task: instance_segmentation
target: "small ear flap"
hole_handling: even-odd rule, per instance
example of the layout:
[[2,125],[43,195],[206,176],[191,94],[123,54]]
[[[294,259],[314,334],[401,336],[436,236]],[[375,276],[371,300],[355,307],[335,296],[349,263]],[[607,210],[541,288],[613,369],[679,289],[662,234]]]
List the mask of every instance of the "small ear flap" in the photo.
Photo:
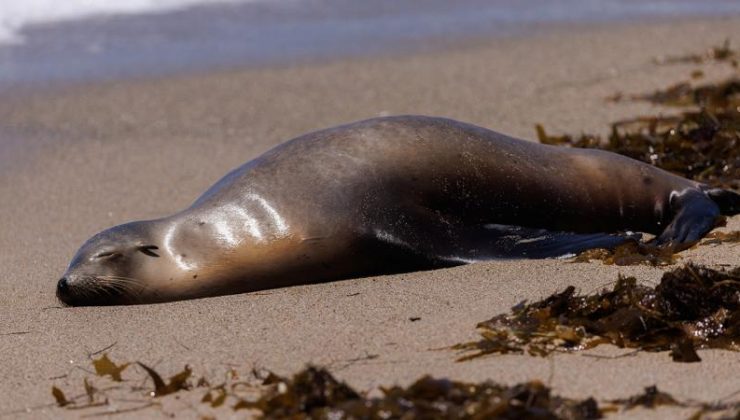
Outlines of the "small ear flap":
[[722,215],[732,216],[740,213],[740,194],[732,190],[717,188],[705,190],[708,197],[714,201],[719,208]]
[[143,246],[138,246],[137,250],[148,256],[153,257],[159,257],[159,255],[153,251],[158,249],[158,247],[154,245],[145,245]]

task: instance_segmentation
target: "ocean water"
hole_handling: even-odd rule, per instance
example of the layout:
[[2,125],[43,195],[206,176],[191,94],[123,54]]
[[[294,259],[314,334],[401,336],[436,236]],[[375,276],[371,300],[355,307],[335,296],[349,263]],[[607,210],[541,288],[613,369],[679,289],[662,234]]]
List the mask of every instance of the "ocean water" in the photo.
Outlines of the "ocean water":
[[693,16],[740,15],[740,0],[280,0],[0,0],[0,88],[101,79],[110,79],[322,59],[331,57],[375,54],[470,37],[501,36],[524,33],[541,24],[585,23]]
[[186,9],[190,6],[216,4],[239,1],[236,0],[96,0],[3,0],[0,6],[0,43],[21,43],[23,39],[21,32],[30,25],[54,22],[74,20],[91,17],[131,14],[161,13],[169,11]]

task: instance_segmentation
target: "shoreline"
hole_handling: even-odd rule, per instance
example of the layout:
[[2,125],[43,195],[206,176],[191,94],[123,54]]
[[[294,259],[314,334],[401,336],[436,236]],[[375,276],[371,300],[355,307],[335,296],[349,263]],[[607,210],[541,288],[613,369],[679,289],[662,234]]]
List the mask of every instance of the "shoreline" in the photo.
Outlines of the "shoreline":
[[[309,364],[341,366],[341,362],[377,353],[376,363],[350,364],[332,372],[358,390],[371,390],[383,385],[408,384],[425,374],[467,381],[490,379],[509,384],[535,379],[546,381],[557,394],[569,397],[622,398],[653,384],[677,397],[709,401],[737,392],[738,352],[701,350],[702,363],[674,364],[665,353],[640,353],[633,357],[606,359],[564,354],[546,358],[507,355],[454,364],[454,354],[429,350],[476,338],[474,325],[526,299],[536,300],[572,284],[586,293],[616,279],[619,273],[650,281],[659,280],[663,268],[605,266],[600,263],[576,264],[558,260],[495,261],[441,270],[365,278],[222,297],[144,306],[58,309],[53,286],[77,247],[95,232],[125,221],[158,217],[182,209],[231,168],[300,133],[382,114],[413,113],[448,116],[529,140],[535,139],[534,123],[542,123],[551,134],[604,131],[616,119],[668,110],[644,103],[608,103],[603,99],[617,92],[647,92],[688,79],[695,65],[656,66],[650,60],[661,54],[677,55],[702,51],[727,39],[740,45],[740,18],[736,17],[555,32],[532,37],[483,41],[452,50],[394,56],[334,60],[295,67],[234,70],[79,85],[21,95],[0,102],[0,132],[24,146],[24,153],[12,156],[13,166],[0,177],[0,216],[5,222],[0,240],[0,290],[0,354],[6,362],[1,366],[0,405],[9,410],[52,404],[51,385],[78,391],[91,353],[111,345],[112,360],[151,363],[162,375],[181,371],[184,363],[213,378],[222,377],[231,365],[264,367],[286,376]],[[684,260],[713,265],[737,264],[737,244],[695,248],[682,254]],[[168,412],[191,418],[203,393],[197,390],[166,401]],[[49,407],[30,412],[29,416],[75,417],[82,413]],[[683,410],[639,411],[646,419],[683,414]],[[165,416],[166,412],[154,408],[117,417]],[[705,80],[723,77],[724,67],[708,65]],[[612,357],[625,351],[601,347],[588,354]],[[734,217],[727,229],[740,230],[740,218]]]
[[[114,67],[107,68],[106,60],[115,60],[116,51],[105,51],[98,53],[83,53],[70,46],[59,46],[60,51],[44,51],[43,42],[53,42],[56,36],[53,31],[28,45],[0,45],[0,63],[6,66],[8,74],[0,74],[0,97],[24,96],[32,93],[93,85],[187,77],[198,77],[227,72],[253,71],[299,67],[309,67],[343,61],[397,59],[412,55],[440,54],[458,49],[483,48],[499,41],[517,41],[573,33],[580,33],[618,31],[630,27],[640,27],[645,29],[651,26],[678,25],[696,21],[720,23],[740,18],[740,12],[732,15],[672,16],[636,16],[629,20],[624,18],[599,21],[547,21],[516,24],[503,22],[501,27],[462,33],[433,33],[374,43],[371,39],[359,40],[356,47],[318,50],[308,54],[287,52],[280,54],[270,53],[240,56],[244,52],[234,51],[234,58],[224,61],[218,58],[207,56],[177,65],[166,60],[158,63],[156,55],[149,57],[133,50],[126,53],[133,55],[132,63],[139,63],[140,69],[127,64],[121,64],[124,70]],[[28,73],[35,74],[38,68],[53,65],[54,54],[69,55],[82,63],[80,68],[64,70],[70,74],[33,76],[26,80],[22,70],[26,65]],[[149,19],[153,16],[114,16],[109,19]],[[84,36],[92,38],[89,42],[95,43],[94,37],[105,37],[105,32],[93,32]],[[60,22],[60,27],[64,28],[74,23]],[[183,11],[174,13],[169,19],[175,19]],[[56,24],[40,26],[54,29]],[[18,73],[20,78],[13,79],[12,73]],[[44,58],[44,54],[51,54],[50,58]],[[157,44],[155,48],[167,48]],[[146,49],[144,44],[136,48]],[[172,40],[174,48],[178,41]],[[95,54],[105,54],[99,58]]]

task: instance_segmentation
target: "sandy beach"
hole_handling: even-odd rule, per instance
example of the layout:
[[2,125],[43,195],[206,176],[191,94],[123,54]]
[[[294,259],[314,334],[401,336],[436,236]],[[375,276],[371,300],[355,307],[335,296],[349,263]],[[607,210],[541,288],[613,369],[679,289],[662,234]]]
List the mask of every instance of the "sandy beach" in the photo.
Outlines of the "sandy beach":
[[[425,374],[467,381],[493,380],[507,385],[539,378],[562,396],[603,400],[630,396],[653,384],[679,398],[711,402],[740,391],[740,352],[701,350],[702,363],[674,364],[666,353],[644,353],[622,358],[595,358],[577,354],[559,354],[547,358],[513,355],[488,357],[456,364],[454,352],[437,349],[476,338],[475,325],[525,299],[536,300],[571,285],[589,293],[611,283],[621,273],[647,281],[657,281],[665,269],[642,266],[620,267],[552,260],[490,262],[442,270],[368,278],[173,303],[122,307],[61,308],[54,294],[56,282],[76,250],[91,234],[126,221],[160,217],[184,208],[227,171],[286,140],[312,130],[379,115],[420,114],[450,117],[534,141],[534,124],[541,123],[552,133],[606,132],[609,122],[644,113],[671,112],[646,103],[604,101],[616,92],[643,93],[688,79],[696,64],[654,65],[656,57],[700,52],[727,39],[740,46],[740,17],[553,29],[524,37],[474,40],[420,53],[336,60],[299,66],[225,71],[52,88],[38,92],[5,95],[0,102],[0,268],[0,378],[0,417],[59,418],[102,412],[111,407],[83,412],[56,408],[50,391],[52,386],[80,393],[92,353],[104,348],[115,361],[142,361],[168,376],[190,364],[197,376],[221,379],[231,367],[247,373],[254,366],[288,376],[310,363],[323,366],[358,390],[371,391],[382,385],[408,384]],[[207,412],[225,418],[235,415],[228,407],[211,412],[201,407],[202,389],[164,398],[163,406],[115,416],[119,418],[163,417],[198,418]],[[682,254],[683,259],[713,266],[739,263],[740,248],[737,244],[698,247]],[[663,408],[611,415],[646,418],[687,417],[693,411]],[[727,65],[703,64],[707,81],[729,75]],[[587,353],[614,357],[630,351],[604,346]],[[132,366],[123,375],[140,384],[145,372]],[[728,230],[740,230],[740,217],[729,220]]]

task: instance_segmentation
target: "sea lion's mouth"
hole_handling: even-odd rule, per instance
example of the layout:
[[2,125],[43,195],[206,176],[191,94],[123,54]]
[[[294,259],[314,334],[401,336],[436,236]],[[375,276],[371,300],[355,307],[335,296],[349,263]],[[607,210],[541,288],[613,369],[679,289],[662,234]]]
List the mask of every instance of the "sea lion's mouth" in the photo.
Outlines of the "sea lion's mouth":
[[66,306],[97,306],[124,305],[137,303],[136,296],[139,294],[134,292],[139,282],[133,279],[113,276],[89,276],[73,278],[66,276],[60,279],[57,285],[56,296],[60,302]]

